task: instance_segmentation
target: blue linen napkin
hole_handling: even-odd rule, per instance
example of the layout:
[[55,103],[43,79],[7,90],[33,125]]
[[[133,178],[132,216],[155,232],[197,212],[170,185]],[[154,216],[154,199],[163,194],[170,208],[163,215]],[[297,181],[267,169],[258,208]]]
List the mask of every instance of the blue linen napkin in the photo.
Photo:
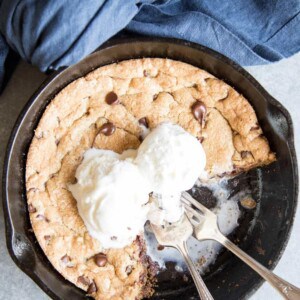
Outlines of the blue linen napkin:
[[8,45],[6,43],[2,35],[0,33],[0,93],[1,91],[4,79],[5,71],[5,64],[9,51]]
[[157,1],[145,0],[42,0],[0,0],[0,30],[3,36],[0,35],[0,86],[5,70],[4,63],[7,58],[9,47],[15,51],[26,61],[37,66],[43,71],[54,69],[75,63],[96,49],[104,42],[123,29],[131,32],[153,36],[174,37],[198,43],[209,47],[224,54],[243,65],[253,65],[270,63],[291,55],[300,50],[300,1],[296,0],[201,0],[161,0]]

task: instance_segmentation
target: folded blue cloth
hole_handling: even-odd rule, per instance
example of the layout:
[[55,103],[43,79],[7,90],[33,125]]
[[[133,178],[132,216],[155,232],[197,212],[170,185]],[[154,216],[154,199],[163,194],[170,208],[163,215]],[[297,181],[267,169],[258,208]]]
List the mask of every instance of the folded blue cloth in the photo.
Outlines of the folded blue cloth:
[[24,60],[37,66],[43,71],[73,64],[92,52],[104,42],[123,29],[136,33],[155,36],[174,37],[198,43],[209,47],[224,54],[243,65],[253,65],[270,63],[291,55],[300,50],[300,2],[296,0],[213,0],[162,0],[158,1],[144,0],[84,0],[0,0],[0,30],[6,41],[0,35],[0,86],[4,71],[4,62],[7,56],[8,45],[21,56]]
[[1,92],[3,84],[5,72],[5,63],[8,56],[9,50],[8,46],[5,41],[2,35],[0,33],[0,92]]

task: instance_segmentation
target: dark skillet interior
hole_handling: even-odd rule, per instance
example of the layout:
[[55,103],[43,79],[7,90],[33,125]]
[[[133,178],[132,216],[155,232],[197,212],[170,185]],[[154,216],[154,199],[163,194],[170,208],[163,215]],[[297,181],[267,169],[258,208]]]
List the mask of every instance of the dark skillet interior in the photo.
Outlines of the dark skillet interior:
[[[6,221],[6,233],[8,250],[16,264],[29,276],[51,297],[57,299],[84,299],[85,293],[64,279],[51,265],[37,243],[31,228],[27,211],[24,179],[26,156],[36,126],[46,106],[56,93],[73,80],[86,74],[97,67],[126,59],[145,57],[157,57],[170,58],[186,62],[204,69],[233,86],[250,101],[256,112],[261,125],[273,151],[277,153],[277,161],[269,166],[249,172],[232,179],[228,183],[232,190],[232,196],[241,190],[251,188],[253,196],[259,204],[255,211],[242,210],[239,227],[231,236],[245,251],[264,265],[273,268],[279,259],[287,243],[296,208],[298,185],[297,165],[294,147],[292,123],[290,116],[286,109],[270,96],[263,89],[247,72],[227,58],[205,47],[177,40],[142,38],[108,43],[76,65],[55,74],[42,86],[26,105],[15,126],[8,147],[3,179],[4,203],[4,210]],[[245,265],[226,251],[223,251],[204,279],[215,299],[242,299],[249,296],[263,281]],[[159,285],[153,299],[194,299],[196,292],[191,280],[184,281],[181,274],[176,273],[172,268],[172,263],[168,263],[168,270],[159,276]]]

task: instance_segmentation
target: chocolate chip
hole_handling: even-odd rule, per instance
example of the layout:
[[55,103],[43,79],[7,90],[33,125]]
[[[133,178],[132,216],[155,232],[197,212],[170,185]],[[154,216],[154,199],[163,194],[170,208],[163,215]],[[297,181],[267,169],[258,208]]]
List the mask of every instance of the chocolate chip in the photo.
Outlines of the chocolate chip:
[[69,263],[71,260],[70,258],[67,254],[65,255],[62,257],[61,256],[61,261],[65,264]]
[[138,121],[140,125],[142,125],[146,127],[147,129],[149,127],[148,124],[147,118],[145,117],[142,118],[138,120],[140,121]]
[[37,211],[35,207],[31,204],[29,204],[28,207],[28,211],[31,213],[35,213]]
[[133,267],[131,266],[127,266],[125,270],[126,274],[129,275],[132,273]]
[[86,277],[82,276],[79,276],[77,280],[79,282],[84,285],[89,285],[90,284],[90,280]]
[[257,125],[252,127],[251,126],[250,131],[258,130],[259,128],[259,126]]
[[50,235],[45,235],[44,238],[46,241],[49,241],[51,237]]
[[165,247],[161,245],[158,245],[157,248],[157,250],[161,251],[164,250]]
[[75,177],[70,180],[70,184],[77,184],[78,181],[76,177]]
[[96,292],[97,292],[97,287],[94,281],[89,285],[87,292],[87,294],[91,295],[92,294]]
[[98,253],[100,254],[97,254],[94,256],[94,260],[97,266],[102,267],[104,267],[107,263],[107,258],[106,254],[102,253]]
[[204,137],[199,137],[198,139],[200,143],[203,143],[204,139]]
[[195,118],[200,122],[201,126],[203,126],[203,122],[204,123],[207,111],[205,104],[202,101],[198,100],[193,104],[192,109],[192,111]]
[[252,153],[249,151],[241,151],[241,156],[243,160],[245,158],[250,154]]
[[153,100],[156,100],[158,98],[158,94],[154,94],[153,96]]
[[139,137],[138,138],[141,143],[143,142],[144,138],[144,136],[143,135],[139,135]]
[[118,95],[116,93],[112,92],[111,92],[107,94],[105,100],[107,104],[112,105],[118,104],[120,102],[118,98]]
[[116,129],[115,125],[110,122],[103,124],[100,129],[100,133],[104,134],[104,135],[108,136],[112,135],[115,131]]

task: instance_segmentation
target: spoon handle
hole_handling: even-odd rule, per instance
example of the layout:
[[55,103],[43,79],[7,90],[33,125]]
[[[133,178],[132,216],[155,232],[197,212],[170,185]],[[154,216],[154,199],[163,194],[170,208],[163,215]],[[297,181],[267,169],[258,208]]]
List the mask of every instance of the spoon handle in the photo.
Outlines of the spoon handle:
[[292,300],[300,300],[300,289],[289,283],[273,273],[251,257],[239,248],[233,243],[220,233],[217,236],[216,240],[225,246],[229,250],[233,253],[243,261],[274,287],[285,299]]
[[201,300],[213,300],[213,298],[206,286],[202,278],[196,268],[194,264],[190,258],[187,249],[186,241],[181,244],[178,244],[176,247],[181,253],[186,262],[193,279],[198,291]]

